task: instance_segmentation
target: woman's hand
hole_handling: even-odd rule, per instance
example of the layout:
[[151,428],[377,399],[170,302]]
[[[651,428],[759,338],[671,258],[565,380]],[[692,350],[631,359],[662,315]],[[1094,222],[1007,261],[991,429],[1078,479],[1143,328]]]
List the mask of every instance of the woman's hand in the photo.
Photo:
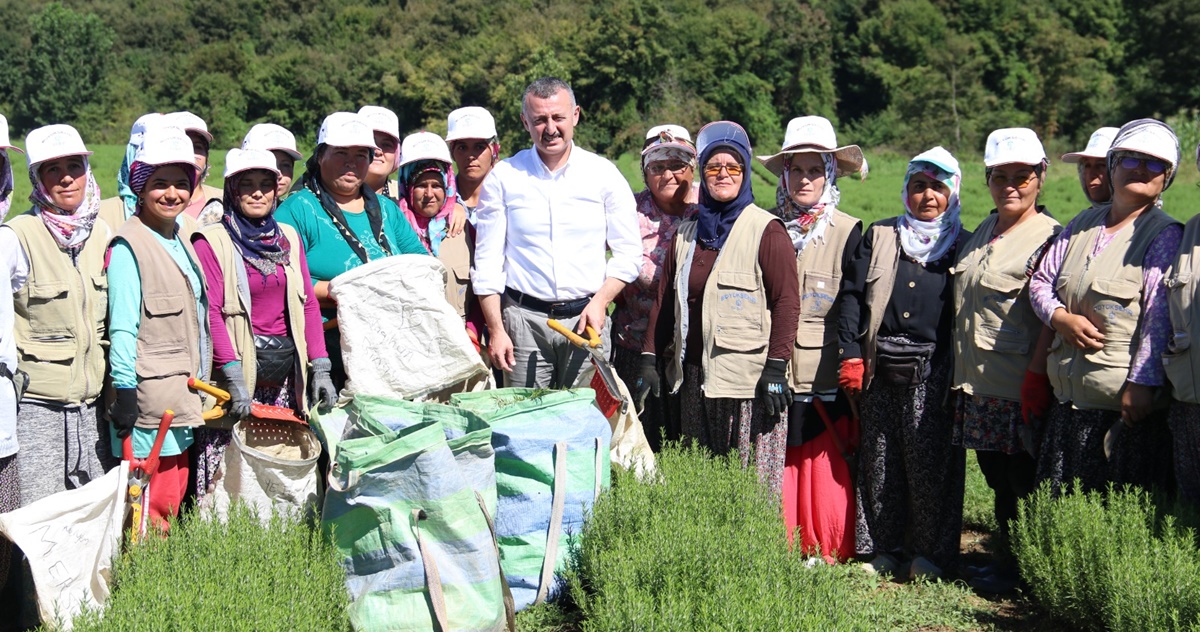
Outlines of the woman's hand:
[[1127,427],[1132,427],[1144,421],[1152,412],[1155,387],[1138,384],[1127,381],[1121,396],[1121,418]]
[[1066,343],[1078,349],[1099,350],[1103,348],[1105,337],[1089,319],[1084,316],[1069,313],[1065,308],[1059,308],[1052,314],[1051,325],[1058,334],[1063,337]]
[[455,204],[450,220],[448,235],[450,237],[456,237],[463,232],[467,221],[467,213],[462,204]]

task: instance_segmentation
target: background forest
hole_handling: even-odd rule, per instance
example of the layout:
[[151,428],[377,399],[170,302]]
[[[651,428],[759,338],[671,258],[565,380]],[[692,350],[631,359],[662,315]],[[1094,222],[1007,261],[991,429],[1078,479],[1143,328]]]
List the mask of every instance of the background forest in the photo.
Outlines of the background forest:
[[745,124],[756,147],[778,146],[786,120],[805,113],[833,118],[842,141],[912,153],[940,143],[955,151],[978,152],[991,128],[1031,125],[1047,140],[1081,142],[1097,125],[1116,125],[1137,116],[1171,117],[1189,154],[1197,137],[1194,110],[1200,103],[1200,20],[1196,0],[1050,0],[1032,3],[930,0],[599,0],[587,3],[552,0],[310,0],[67,0],[61,3],[3,0],[0,10],[0,112],[8,115],[16,137],[40,123],[73,122],[90,143],[123,143],[132,120],[147,111],[188,109],[208,120],[219,147],[235,146],[251,124],[269,120],[293,129],[302,145],[311,145],[321,118],[328,112],[379,103],[397,111],[404,133],[422,128],[444,133],[446,113],[462,105],[484,105],[496,113],[506,153],[528,145],[519,128],[519,95],[530,78],[548,73],[570,79],[585,114],[578,141],[614,157],[637,146],[647,125],[669,120],[696,129],[706,121],[727,117]]

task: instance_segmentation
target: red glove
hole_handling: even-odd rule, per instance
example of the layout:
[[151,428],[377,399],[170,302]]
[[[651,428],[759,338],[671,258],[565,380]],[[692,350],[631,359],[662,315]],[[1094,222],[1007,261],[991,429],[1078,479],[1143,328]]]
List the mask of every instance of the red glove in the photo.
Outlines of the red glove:
[[1053,402],[1053,389],[1047,375],[1027,370],[1020,390],[1022,418],[1026,425],[1032,425],[1034,421],[1045,418]]
[[848,358],[841,361],[839,373],[839,386],[850,396],[858,396],[862,392],[865,365],[861,358]]

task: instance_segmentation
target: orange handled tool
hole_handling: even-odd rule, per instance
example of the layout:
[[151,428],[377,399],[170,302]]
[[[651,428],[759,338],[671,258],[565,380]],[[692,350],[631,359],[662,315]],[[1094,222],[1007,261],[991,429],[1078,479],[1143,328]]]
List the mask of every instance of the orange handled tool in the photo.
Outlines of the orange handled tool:
[[131,434],[125,437],[122,444],[123,459],[130,464],[127,493],[132,512],[131,521],[132,530],[131,535],[132,542],[136,543],[145,537],[148,525],[150,486],[152,475],[158,468],[162,446],[174,416],[173,411],[167,410],[162,415],[152,449],[146,459],[136,459],[133,454]]
[[[217,400],[218,406],[202,415],[203,420],[218,419],[226,413],[222,407],[231,397],[227,391],[192,377],[188,381],[188,386],[192,389],[210,394]],[[261,419],[266,419],[304,423],[291,409],[285,407],[254,403],[251,406],[251,416]]]
[[596,369],[589,386],[595,391],[598,406],[606,417],[610,417],[618,410],[624,412],[629,403],[622,397],[620,387],[616,384],[619,379],[600,346],[603,341],[593,327],[587,326],[586,331],[590,338],[586,339],[570,329],[557,320],[552,318],[547,320],[547,325],[553,330],[563,335],[571,342],[589,353]]
[[586,328],[586,333],[590,336],[587,340],[577,333],[568,328],[559,321],[555,319],[548,319],[547,324],[551,329],[567,337],[575,346],[595,348],[602,344],[602,340],[598,333],[589,324]]

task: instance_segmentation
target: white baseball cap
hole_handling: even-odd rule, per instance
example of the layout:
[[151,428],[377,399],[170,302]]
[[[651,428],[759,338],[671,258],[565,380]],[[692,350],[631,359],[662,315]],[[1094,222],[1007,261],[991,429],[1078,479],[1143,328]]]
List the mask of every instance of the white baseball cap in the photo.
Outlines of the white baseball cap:
[[1172,128],[1160,121],[1148,118],[1135,120],[1125,124],[1118,132],[1109,150],[1110,162],[1111,166],[1111,156],[1120,151],[1135,152],[1147,155],[1167,161],[1170,167],[1164,189],[1169,188],[1176,174],[1181,152],[1177,136]]
[[424,131],[411,134],[404,138],[401,149],[401,158],[399,166],[401,166],[423,160],[435,160],[449,165],[452,161],[447,143],[440,137],[433,133]]
[[365,147],[378,150],[374,140],[374,130],[362,117],[355,113],[349,112],[334,112],[327,116],[322,123],[318,135],[318,144],[341,147]]
[[208,130],[207,125],[203,119],[193,113],[185,111],[180,111],[167,114],[164,123],[175,126],[187,132],[195,132],[200,134],[206,138],[210,144],[213,137]]
[[804,116],[791,119],[788,124],[780,153],[769,156],[759,156],[758,160],[770,171],[778,176],[782,174],[785,156],[798,153],[832,153],[837,163],[837,176],[858,172],[861,178],[866,176],[866,161],[861,148],[856,145],[838,146],[835,132],[831,122],[826,118],[819,116]]
[[163,113],[153,112],[144,115],[138,118],[132,126],[128,144],[136,146],[141,145],[145,132],[150,126],[162,123]]
[[476,106],[469,106],[454,110],[448,116],[448,130],[445,141],[449,142],[460,139],[482,139],[489,140],[497,136],[495,121],[492,115],[484,108]]
[[1073,152],[1062,155],[1061,160],[1066,163],[1078,163],[1083,158],[1105,158],[1110,147],[1119,129],[1115,127],[1102,127],[1095,131],[1090,137],[1085,149],[1079,152]]
[[158,166],[170,164],[184,164],[197,169],[192,142],[183,129],[174,125],[155,125],[145,131],[142,143],[135,154],[134,162]]
[[30,166],[38,165],[46,161],[66,156],[79,155],[87,156],[93,154],[86,147],[81,137],[76,129],[69,125],[63,124],[54,124],[31,130],[26,137],[26,147]]
[[1038,136],[1032,129],[1024,128],[1002,128],[994,131],[988,136],[985,147],[984,164],[989,168],[1006,164],[1014,164],[1037,165],[1046,160],[1046,154]]
[[234,148],[226,152],[224,178],[228,179],[239,173],[252,170],[265,170],[273,173],[276,177],[280,176],[274,154],[265,149],[248,149]]
[[282,151],[297,160],[302,158],[302,154],[298,151],[294,135],[284,127],[270,123],[255,124],[248,132],[243,139],[242,149],[259,149],[269,151]]
[[667,147],[674,147],[692,155],[696,155],[696,149],[689,133],[686,129],[678,125],[666,124],[653,127],[646,133],[644,147],[640,155],[644,156],[655,149]]
[[7,119],[2,115],[0,115],[0,149],[15,150],[21,153],[26,153],[21,149],[11,144],[9,134],[9,129]]
[[358,115],[369,124],[374,131],[382,132],[400,140],[399,121],[397,115],[389,109],[380,106],[366,105],[358,110]]

